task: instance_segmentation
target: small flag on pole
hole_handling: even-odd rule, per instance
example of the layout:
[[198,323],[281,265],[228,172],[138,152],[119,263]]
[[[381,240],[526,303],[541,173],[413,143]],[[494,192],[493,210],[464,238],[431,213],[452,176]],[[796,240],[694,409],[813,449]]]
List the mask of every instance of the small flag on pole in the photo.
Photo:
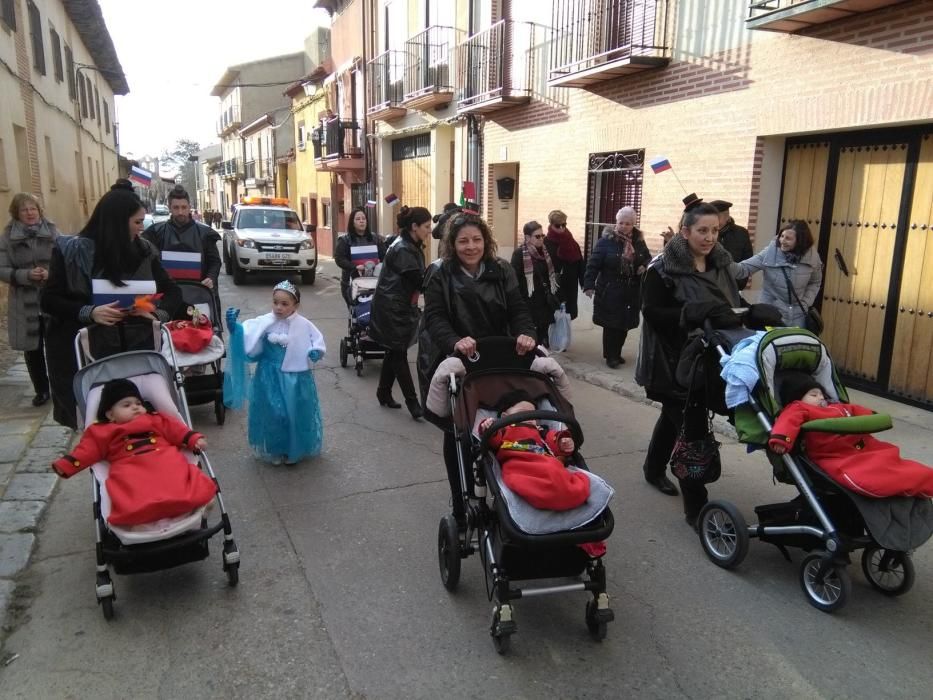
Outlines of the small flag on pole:
[[129,174],[128,179],[140,185],[147,187],[151,184],[152,178],[152,173],[144,169],[137,166],[132,166]]
[[376,200],[368,200],[366,206],[370,208],[374,208],[377,204]]
[[385,196],[385,201],[389,206],[393,206],[397,204],[399,199],[395,193],[391,193]]
[[661,156],[648,161],[652,171],[656,174],[669,170],[672,170],[672,166],[670,162],[666,157]]

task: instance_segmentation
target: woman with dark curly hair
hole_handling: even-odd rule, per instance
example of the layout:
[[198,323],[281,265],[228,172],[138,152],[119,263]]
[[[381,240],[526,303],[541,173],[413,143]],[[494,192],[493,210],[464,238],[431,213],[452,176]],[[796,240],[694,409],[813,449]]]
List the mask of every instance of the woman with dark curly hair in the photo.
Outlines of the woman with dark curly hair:
[[[432,264],[425,277],[425,312],[419,339],[419,376],[424,394],[436,368],[444,358],[455,353],[467,358],[475,353],[477,339],[498,336],[511,336],[515,338],[515,348],[519,356],[532,351],[536,345],[535,326],[521,293],[516,276],[509,262],[496,256],[497,248],[488,225],[480,216],[461,213],[450,220],[444,240],[444,255],[439,264]],[[444,456],[453,502],[454,516],[462,527],[465,515],[460,483],[456,446],[452,432],[445,431]]]

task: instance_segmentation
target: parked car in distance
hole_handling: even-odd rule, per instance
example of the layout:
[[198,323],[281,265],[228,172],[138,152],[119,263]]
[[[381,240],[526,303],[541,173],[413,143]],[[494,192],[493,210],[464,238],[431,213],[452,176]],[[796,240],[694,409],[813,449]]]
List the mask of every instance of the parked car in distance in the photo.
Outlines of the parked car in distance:
[[146,230],[152,226],[155,222],[152,214],[146,213],[144,216],[144,221],[143,230]]
[[170,211],[167,205],[162,204],[155,205],[152,217],[153,219],[153,223],[160,223],[169,219],[170,217]]
[[302,284],[313,285],[315,281],[318,257],[313,237],[302,225],[297,213],[288,206],[288,200],[283,198],[247,197],[237,205],[232,221],[223,221],[222,254],[225,272],[233,277],[233,283],[239,286],[247,282],[247,272],[281,270],[300,272]]

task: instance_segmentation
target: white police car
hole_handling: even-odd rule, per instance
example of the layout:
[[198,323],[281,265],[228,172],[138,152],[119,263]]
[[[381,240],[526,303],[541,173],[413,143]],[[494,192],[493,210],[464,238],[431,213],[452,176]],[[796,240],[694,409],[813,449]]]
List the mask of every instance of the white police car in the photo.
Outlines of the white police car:
[[313,285],[315,280],[318,256],[312,235],[304,229],[296,212],[288,207],[288,200],[283,198],[246,197],[236,206],[232,221],[224,221],[222,225],[224,230],[222,248],[225,272],[233,277],[234,285],[246,284],[248,271],[279,271],[300,272],[302,284]]

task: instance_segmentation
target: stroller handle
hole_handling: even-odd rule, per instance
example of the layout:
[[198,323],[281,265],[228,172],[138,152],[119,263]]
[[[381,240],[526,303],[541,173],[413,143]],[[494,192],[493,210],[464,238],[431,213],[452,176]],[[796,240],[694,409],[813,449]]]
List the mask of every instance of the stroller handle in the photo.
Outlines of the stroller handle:
[[[452,355],[462,359],[469,372],[472,364],[479,363],[486,354],[486,361],[482,362],[483,366],[495,366],[496,362],[501,362],[504,367],[511,367],[517,364],[529,366],[534,357],[546,355],[538,345],[533,351],[520,356],[515,350],[516,338],[509,336],[487,336],[487,337],[475,339],[476,347],[474,355],[468,357],[456,350]],[[494,358],[491,365],[488,361],[490,356]]]
[[481,444],[484,446],[488,445],[488,440],[499,430],[505,427],[534,419],[548,420],[560,422],[566,424],[575,442],[575,449],[580,447],[583,441],[582,431],[578,422],[573,418],[555,411],[538,410],[515,413],[496,419],[481,436]]

